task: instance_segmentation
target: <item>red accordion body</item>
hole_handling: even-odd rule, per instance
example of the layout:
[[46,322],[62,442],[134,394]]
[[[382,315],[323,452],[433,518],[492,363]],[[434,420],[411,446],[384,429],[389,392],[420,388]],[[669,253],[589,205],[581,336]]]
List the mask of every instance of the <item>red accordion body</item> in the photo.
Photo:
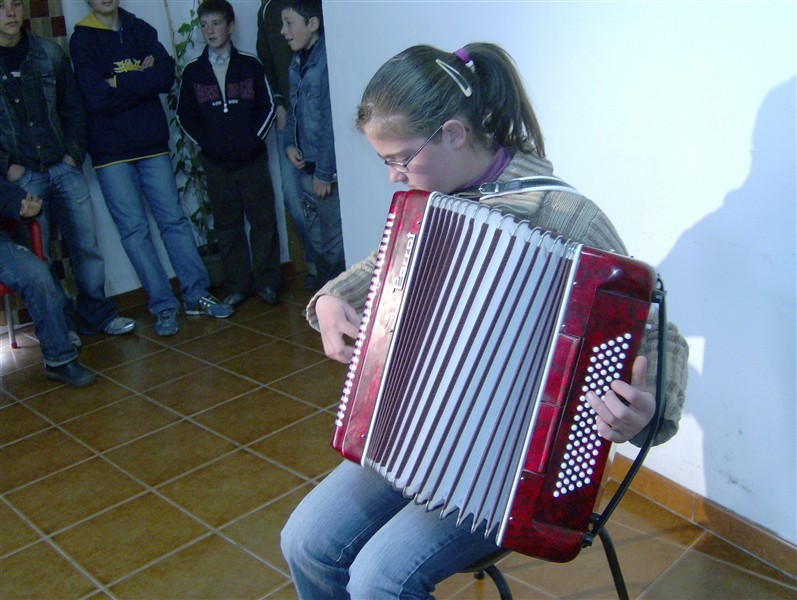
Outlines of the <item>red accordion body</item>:
[[445,515],[455,511],[474,529],[484,523],[486,534],[495,531],[498,546],[552,561],[570,561],[580,550],[598,494],[610,444],[596,433],[594,413],[584,396],[591,389],[602,395],[614,379],[629,380],[650,305],[656,273],[641,262],[563,239],[475,202],[437,193],[412,191],[395,193],[336,419],[331,445],[345,457],[375,471],[403,494]]

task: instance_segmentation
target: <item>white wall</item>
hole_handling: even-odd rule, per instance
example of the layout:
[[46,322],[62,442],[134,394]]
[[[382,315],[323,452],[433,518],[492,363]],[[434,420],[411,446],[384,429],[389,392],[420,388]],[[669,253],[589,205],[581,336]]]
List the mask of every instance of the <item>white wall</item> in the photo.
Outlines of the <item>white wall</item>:
[[[90,185],[98,229],[99,244],[106,262],[106,294],[117,295],[140,287],[140,282],[122,247],[116,227],[106,207],[89,158],[83,167]],[[257,31],[256,15],[260,7],[260,0],[245,0],[233,2],[236,14],[236,27],[232,40],[240,50],[254,55]],[[160,43],[171,53],[168,22],[163,0],[122,0],[121,6],[149,23],[158,30]],[[62,0],[67,30],[70,36],[76,22],[80,21],[90,10],[85,0]],[[176,29],[189,18],[189,12],[194,4],[194,0],[169,0],[168,4],[172,19],[172,25]],[[280,229],[281,253],[283,262],[289,260],[287,237],[281,191],[277,185],[277,210]],[[162,243],[154,219],[150,219],[151,232],[162,261],[169,275],[175,276]],[[276,159],[276,140],[272,130],[267,139],[269,152],[272,181],[279,181],[279,165]],[[205,45],[198,33],[193,55],[198,55]]]
[[691,340],[692,354],[688,399],[679,434],[672,441],[653,450],[645,465],[795,543],[797,507],[795,469],[795,202],[795,3],[791,2],[370,2],[324,1],[347,263],[361,259],[377,245],[392,191],[385,168],[352,125],[358,99],[371,75],[389,57],[416,42],[453,50],[471,41],[491,41],[503,45],[516,59],[529,87],[557,173],[599,203],[614,221],[633,255],[659,267],[669,290],[669,316]]

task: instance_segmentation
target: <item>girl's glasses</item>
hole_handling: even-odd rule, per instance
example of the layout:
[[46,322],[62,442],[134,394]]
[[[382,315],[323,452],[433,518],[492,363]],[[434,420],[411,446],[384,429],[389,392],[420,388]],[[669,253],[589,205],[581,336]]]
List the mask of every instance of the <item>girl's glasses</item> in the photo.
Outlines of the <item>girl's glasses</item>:
[[400,173],[407,173],[410,162],[418,155],[443,127],[442,123],[427,140],[408,158],[404,161],[400,161],[392,159],[385,159],[384,164],[389,167]]

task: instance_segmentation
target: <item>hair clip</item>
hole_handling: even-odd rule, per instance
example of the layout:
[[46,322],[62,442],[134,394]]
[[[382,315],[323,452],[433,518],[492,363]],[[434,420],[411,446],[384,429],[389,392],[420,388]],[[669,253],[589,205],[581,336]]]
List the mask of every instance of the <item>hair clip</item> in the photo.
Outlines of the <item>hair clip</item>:
[[466,97],[470,97],[472,94],[472,88],[457,70],[440,59],[436,59],[436,63],[451,77]]
[[470,57],[466,49],[464,48],[460,48],[453,53],[460,59],[471,72],[475,75],[476,71],[474,62]]

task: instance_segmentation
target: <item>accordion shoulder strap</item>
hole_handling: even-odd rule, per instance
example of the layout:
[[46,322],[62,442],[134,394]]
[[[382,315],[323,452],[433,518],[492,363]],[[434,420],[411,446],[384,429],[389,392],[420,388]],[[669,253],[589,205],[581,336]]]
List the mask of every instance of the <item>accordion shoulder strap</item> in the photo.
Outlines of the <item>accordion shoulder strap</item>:
[[559,178],[552,176],[533,176],[514,179],[502,183],[496,182],[487,182],[458,192],[457,196],[468,198],[491,198],[527,192],[541,192],[558,191],[579,194],[577,190]]

